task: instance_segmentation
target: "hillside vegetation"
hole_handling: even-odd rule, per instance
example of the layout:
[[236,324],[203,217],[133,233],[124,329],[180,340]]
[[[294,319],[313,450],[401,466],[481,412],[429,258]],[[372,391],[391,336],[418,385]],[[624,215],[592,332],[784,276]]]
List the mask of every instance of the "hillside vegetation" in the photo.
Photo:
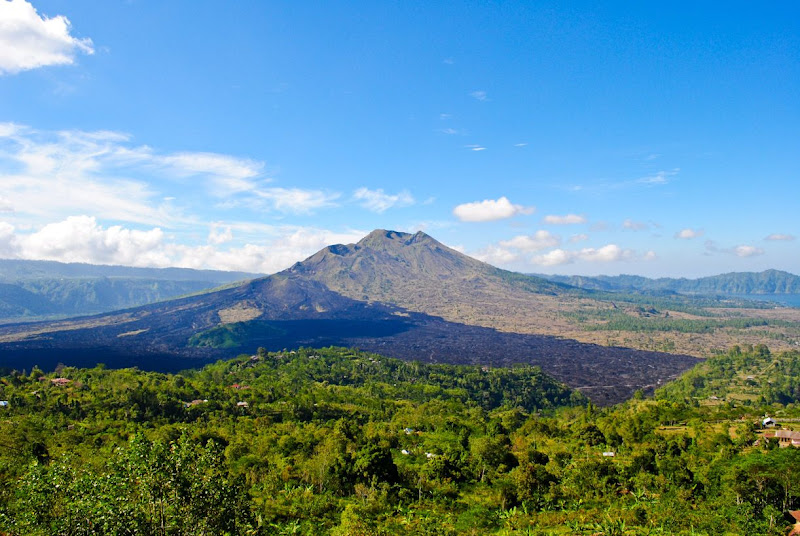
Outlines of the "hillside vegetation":
[[[800,507],[800,449],[777,449],[768,441],[755,448],[755,424],[764,412],[797,416],[797,396],[740,403],[703,404],[678,384],[663,389],[656,400],[635,399],[614,408],[599,409],[534,368],[490,369],[404,362],[343,348],[304,349],[241,357],[177,375],[124,370],[62,368],[56,373],[8,373],[0,379],[0,416],[0,531],[25,535],[82,534],[302,534],[306,535],[475,534],[652,535],[785,534],[784,511]],[[798,355],[773,356],[766,347],[733,349],[687,375],[711,383],[712,371],[766,359],[797,360]]]
[[627,292],[633,291],[644,292],[653,291],[708,295],[725,294],[800,294],[800,277],[784,271],[774,270],[768,270],[761,272],[735,272],[693,279],[681,278],[663,278],[653,279],[640,276],[627,275],[611,276],[574,276],[540,275],[542,278],[585,289],[618,291]]
[[27,321],[43,318],[86,315],[122,309],[156,302],[217,287],[224,284],[254,278],[255,274],[206,270],[140,268],[40,261],[0,259],[0,322]]

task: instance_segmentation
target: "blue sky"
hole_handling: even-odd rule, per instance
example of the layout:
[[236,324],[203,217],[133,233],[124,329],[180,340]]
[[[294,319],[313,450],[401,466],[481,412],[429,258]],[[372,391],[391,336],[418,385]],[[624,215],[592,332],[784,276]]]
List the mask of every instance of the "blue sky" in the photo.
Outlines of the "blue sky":
[[650,3],[442,2],[189,2],[0,0],[0,256],[147,266],[179,266],[275,272],[331,243],[353,242],[374,228],[421,231],[489,263],[523,272],[687,276],[776,268],[800,273],[800,185],[800,9],[794,1],[769,4],[673,2],[660,7]]

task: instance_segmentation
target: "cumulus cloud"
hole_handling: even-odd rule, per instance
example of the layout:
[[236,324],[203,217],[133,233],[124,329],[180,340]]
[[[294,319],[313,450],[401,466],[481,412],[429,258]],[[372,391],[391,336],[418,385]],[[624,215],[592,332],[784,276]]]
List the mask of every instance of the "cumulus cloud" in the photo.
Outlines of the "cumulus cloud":
[[560,245],[561,241],[560,237],[552,234],[548,231],[544,230],[539,230],[533,235],[520,235],[506,241],[501,241],[500,244],[503,248],[513,248],[528,252],[533,252],[555,247]]
[[527,207],[520,205],[513,204],[504,196],[496,200],[489,199],[477,202],[467,203],[456,206],[453,210],[453,213],[459,220],[467,222],[481,222],[492,221],[510,218],[519,214],[531,214],[535,210],[534,207]]
[[573,214],[568,214],[566,215],[546,215],[542,221],[547,224],[559,225],[563,225],[580,224],[586,223],[586,219],[584,216]]
[[689,228],[685,228],[675,233],[675,238],[682,239],[693,239],[698,237],[703,236],[704,232],[701,228],[700,230]]
[[72,216],[61,222],[48,224],[38,231],[31,234],[17,237],[19,252],[17,256],[24,258],[54,260],[66,262],[80,262],[102,264],[115,264],[147,266],[168,266],[168,258],[158,249],[164,238],[164,233],[159,227],[144,231],[127,229],[120,226],[102,227],[93,216]]
[[793,241],[797,238],[793,235],[789,234],[774,233],[767,236],[764,240],[769,241]]
[[556,249],[542,255],[536,256],[532,259],[533,263],[538,265],[549,266],[572,263],[576,261],[597,262],[610,262],[630,260],[634,258],[635,254],[633,250],[628,249],[624,249],[615,244],[609,244],[599,248],[586,248],[576,251],[571,251],[560,249]]
[[74,37],[70,34],[71,28],[70,21],[62,14],[51,18],[40,15],[30,3],[24,0],[1,0],[0,5],[0,74],[12,74],[45,66],[73,64],[78,53],[94,54],[92,39]]
[[519,255],[506,248],[493,245],[491,245],[471,255],[474,258],[492,265],[504,265],[512,263],[519,259]]
[[733,248],[732,251],[736,256],[741,257],[749,257],[756,256],[760,255],[764,253],[763,249],[748,245],[740,245]]
[[363,186],[354,192],[353,198],[360,202],[361,206],[369,210],[380,214],[391,208],[396,206],[400,207],[413,205],[415,200],[409,192],[404,190],[396,194],[386,194],[383,189],[371,190]]
[[239,270],[261,273],[271,273],[288,267],[330,244],[355,242],[365,235],[365,231],[334,232],[326,229],[291,226],[276,227],[256,225],[260,242],[225,248],[218,247],[227,242],[227,236],[236,226],[246,231],[249,224],[216,225],[212,230],[218,239],[209,238],[209,244],[195,246],[179,244],[159,227],[140,230],[117,226],[102,226],[95,218],[83,215],[70,217],[62,221],[49,224],[33,232],[21,232],[6,222],[0,222],[0,258],[43,259],[65,262],[83,262],[95,264],[114,264],[145,267],[163,267],[172,266],[201,269]]

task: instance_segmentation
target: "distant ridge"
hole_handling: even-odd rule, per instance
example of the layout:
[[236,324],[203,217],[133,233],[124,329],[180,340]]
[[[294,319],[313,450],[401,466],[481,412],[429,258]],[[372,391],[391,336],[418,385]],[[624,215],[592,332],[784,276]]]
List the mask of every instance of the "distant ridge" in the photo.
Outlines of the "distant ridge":
[[48,261],[8,259],[0,259],[0,322],[21,321],[45,317],[61,317],[93,314],[142,305],[201,291],[238,281],[255,278],[259,275],[242,272],[233,272],[176,268],[143,268]]
[[685,294],[758,294],[762,295],[777,294],[800,294],[800,277],[785,271],[771,269],[761,272],[734,272],[694,279],[680,278],[664,278],[652,279],[640,276],[627,275],[613,276],[569,276],[534,274],[538,277],[584,289],[615,291],[664,291]]

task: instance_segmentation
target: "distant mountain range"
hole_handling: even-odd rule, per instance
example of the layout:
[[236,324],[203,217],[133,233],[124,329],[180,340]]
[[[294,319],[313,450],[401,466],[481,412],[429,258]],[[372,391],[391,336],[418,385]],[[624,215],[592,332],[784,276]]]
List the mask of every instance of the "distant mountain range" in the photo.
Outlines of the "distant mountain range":
[[651,292],[656,291],[686,294],[720,295],[739,295],[800,294],[800,277],[784,271],[774,270],[767,270],[762,272],[735,272],[695,279],[677,278],[662,278],[654,279],[631,275],[607,276],[567,276],[536,274],[534,275],[548,280],[584,289],[624,292]]
[[76,316],[110,311],[142,305],[193,293],[259,276],[251,273],[173,268],[157,269],[27,260],[0,259],[0,322],[21,321],[34,318]]

